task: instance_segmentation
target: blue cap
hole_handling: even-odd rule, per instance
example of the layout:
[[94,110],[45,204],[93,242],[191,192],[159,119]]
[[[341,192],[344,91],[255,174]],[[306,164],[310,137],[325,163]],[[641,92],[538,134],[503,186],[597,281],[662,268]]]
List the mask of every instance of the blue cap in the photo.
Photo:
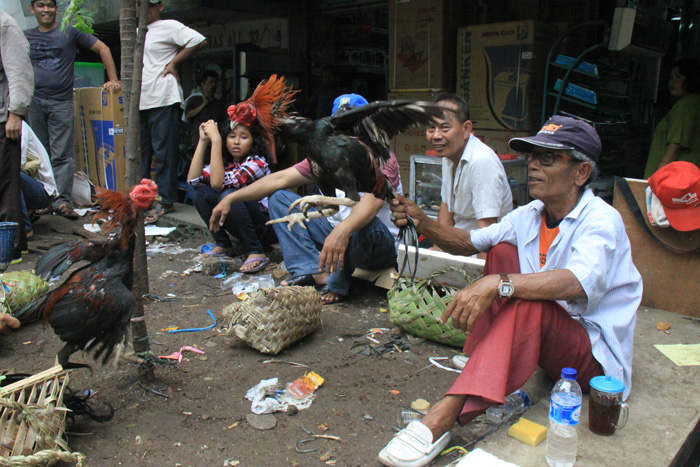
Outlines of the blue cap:
[[624,382],[610,376],[596,376],[590,380],[590,386],[601,392],[616,393],[622,393],[625,388]]
[[597,163],[602,149],[601,141],[595,129],[589,124],[581,120],[557,115],[550,118],[535,136],[518,138],[514,138],[509,141],[509,146],[513,149],[520,152],[530,152],[533,146],[559,150],[577,150]]
[[341,106],[347,106],[351,109],[368,104],[368,102],[365,98],[358,94],[343,94],[336,98],[333,103],[332,115],[338,111]]
[[565,379],[574,380],[576,379],[577,374],[577,370],[576,370],[572,368],[566,367],[561,370],[561,377]]

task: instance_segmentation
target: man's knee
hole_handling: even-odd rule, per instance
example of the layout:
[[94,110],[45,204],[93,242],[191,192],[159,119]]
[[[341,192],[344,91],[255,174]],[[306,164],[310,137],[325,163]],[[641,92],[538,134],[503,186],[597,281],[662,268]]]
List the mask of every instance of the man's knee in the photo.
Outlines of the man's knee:
[[292,204],[297,195],[296,195],[288,190],[278,190],[268,197],[268,208],[270,213],[282,213],[282,215],[286,215],[290,205]]

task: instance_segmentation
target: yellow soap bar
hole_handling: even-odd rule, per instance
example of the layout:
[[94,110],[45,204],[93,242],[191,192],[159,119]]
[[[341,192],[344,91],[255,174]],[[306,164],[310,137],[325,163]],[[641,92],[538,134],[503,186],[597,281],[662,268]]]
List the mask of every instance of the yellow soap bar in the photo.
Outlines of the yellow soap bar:
[[547,428],[537,423],[528,420],[522,417],[518,422],[512,425],[508,430],[508,434],[512,437],[532,446],[536,446],[546,438],[547,434]]

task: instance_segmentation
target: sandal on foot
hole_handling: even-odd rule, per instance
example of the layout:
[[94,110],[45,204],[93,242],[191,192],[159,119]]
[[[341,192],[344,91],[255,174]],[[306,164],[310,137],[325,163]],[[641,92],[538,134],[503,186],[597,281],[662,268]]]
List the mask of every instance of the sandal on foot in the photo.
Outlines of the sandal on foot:
[[[232,248],[224,248],[215,246],[215,247],[209,250],[202,253],[201,257],[230,258],[234,258],[235,256]],[[216,251],[217,248],[220,248],[220,250]]]
[[270,263],[270,259],[266,257],[262,258],[256,258],[250,259],[244,262],[244,265],[257,261],[261,263],[247,270],[241,270],[239,271],[248,274],[254,273],[259,271],[263,269]]
[[291,278],[286,280],[286,284],[283,286],[316,286],[316,282],[311,274],[295,276]]
[[154,224],[159,220],[166,214],[174,211],[174,207],[171,205],[165,205],[158,203],[149,211],[144,220],[144,224]]
[[432,442],[433,436],[431,430],[418,420],[410,423],[407,427],[395,435],[393,439],[381,450],[378,456],[378,460],[384,465],[392,467],[422,467],[427,465],[445,449],[450,442],[451,436],[449,430],[436,441]]
[[334,300],[325,300],[321,299],[322,305],[326,305],[335,304],[342,302],[346,299],[347,295],[341,295],[332,291],[328,286],[323,286],[318,290],[322,297],[330,293],[334,294],[337,298]]
[[54,210],[55,213],[59,215],[68,219],[78,219],[80,216],[74,211],[72,207],[67,204],[59,204]]

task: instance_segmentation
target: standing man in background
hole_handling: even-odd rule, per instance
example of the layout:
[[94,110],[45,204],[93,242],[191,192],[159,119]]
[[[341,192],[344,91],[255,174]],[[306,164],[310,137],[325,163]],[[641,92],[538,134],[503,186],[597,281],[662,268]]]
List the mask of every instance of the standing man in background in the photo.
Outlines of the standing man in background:
[[[441,193],[442,201],[438,215],[438,222],[443,225],[459,228],[466,231],[484,227],[497,222],[513,209],[512,195],[504,168],[495,152],[472,134],[473,127],[469,117],[469,111],[467,103],[463,97],[449,93],[441,93],[433,99],[436,104],[447,109],[444,113],[444,119],[436,119],[438,123],[427,127],[426,136],[438,156],[442,158],[442,186]],[[484,259],[486,254],[478,254]]]
[[[0,221],[18,222],[12,260],[21,260],[21,252],[27,249],[27,239],[22,214],[20,184],[22,117],[27,114],[34,90],[34,79],[32,67],[29,58],[29,45],[18,23],[4,12],[0,11],[0,174]],[[0,329],[6,324],[11,327],[18,327],[18,323],[0,323]]]
[[58,6],[55,0],[32,0],[29,7],[31,12],[37,19],[38,27],[23,31],[30,45],[30,57],[34,73],[35,95],[29,114],[29,123],[43,145],[49,152],[59,194],[53,204],[55,213],[75,220],[79,217],[74,211],[71,197],[75,166],[74,137],[73,89],[74,77],[74,62],[78,45],[99,54],[104,64],[109,79],[102,88],[116,92],[120,91],[121,86],[110,50],[104,43],[92,35],[83,33],[70,26],[63,30],[58,27],[57,20]]
[[148,11],[148,28],[144,46],[143,73],[140,106],[140,120],[142,163],[142,178],[151,178],[151,163],[154,158],[156,171],[155,178],[161,200],[146,216],[146,223],[154,223],[166,213],[174,210],[173,203],[177,200],[178,152],[180,134],[179,129],[184,97],[177,69],[179,64],[189,59],[206,45],[205,36],[175,20],[160,20],[160,14],[165,4],[160,0],[150,0]]

